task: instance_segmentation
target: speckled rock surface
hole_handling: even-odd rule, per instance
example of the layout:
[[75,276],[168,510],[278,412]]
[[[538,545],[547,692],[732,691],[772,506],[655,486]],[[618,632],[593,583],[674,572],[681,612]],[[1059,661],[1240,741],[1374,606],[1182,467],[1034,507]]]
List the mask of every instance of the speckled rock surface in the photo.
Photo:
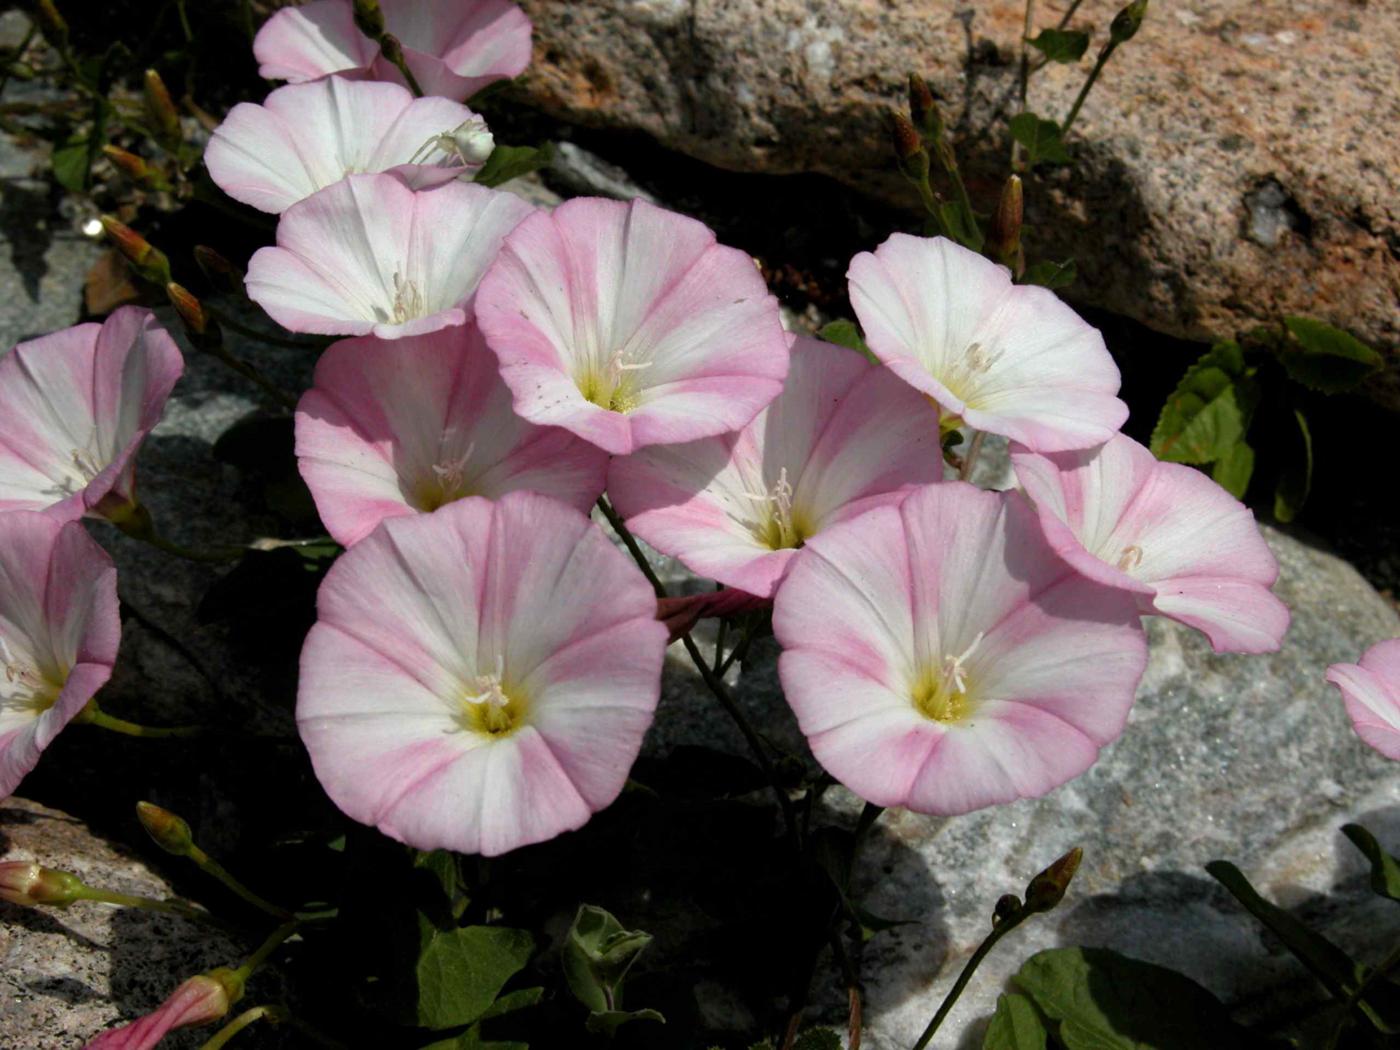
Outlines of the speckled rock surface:
[[[66,909],[26,909],[0,902],[0,1045],[9,1050],[73,1050],[104,1029],[154,1009],[184,978],[241,959],[249,950],[205,923],[133,909],[79,901]],[[0,860],[29,860],[75,872],[89,884],[131,894],[162,898],[172,896],[171,887],[140,860],[93,835],[79,820],[16,797],[0,802]],[[168,1039],[171,1049],[198,1046],[209,1035],[207,1031]]]
[[[1395,354],[1400,330],[1400,153],[1386,129],[1400,123],[1400,19],[1384,0],[1188,0],[1153,6],[1142,30],[1110,63],[1072,131],[1077,166],[1036,176],[1027,185],[1029,244],[1038,257],[1077,257],[1081,276],[1070,295],[1190,338],[1216,338],[1287,311],[1326,319]],[[926,74],[956,125],[975,198],[990,211],[1006,162],[1005,114],[1015,80],[1024,6],[1019,0],[967,4],[932,0],[522,0],[536,24],[537,48],[522,94],[528,102],[574,123],[643,130],[665,144],[722,167],[763,172],[818,171],[914,207],[911,191],[891,170],[883,112],[901,103],[903,77],[913,69]],[[1120,0],[1087,0],[1072,25],[1095,28],[1094,43],[1078,67],[1051,66],[1032,80],[1028,106],[1045,117],[1064,117]],[[1400,406],[1400,381],[1394,367],[1376,391]],[[1038,26],[1055,25],[1066,3],[1039,4]]]

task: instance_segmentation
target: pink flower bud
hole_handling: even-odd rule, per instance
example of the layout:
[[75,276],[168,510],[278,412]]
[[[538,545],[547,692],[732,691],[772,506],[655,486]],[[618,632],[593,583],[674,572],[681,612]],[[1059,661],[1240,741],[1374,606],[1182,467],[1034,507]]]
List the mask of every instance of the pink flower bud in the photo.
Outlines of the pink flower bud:
[[81,881],[71,873],[45,868],[35,862],[11,861],[0,863],[0,900],[23,906],[45,905],[66,906],[79,897],[82,886]]
[[147,1050],[154,1047],[172,1030],[211,1023],[226,1016],[231,1008],[242,996],[244,977],[236,971],[222,968],[188,979],[154,1011],[129,1024],[101,1033],[85,1045],[85,1050]]

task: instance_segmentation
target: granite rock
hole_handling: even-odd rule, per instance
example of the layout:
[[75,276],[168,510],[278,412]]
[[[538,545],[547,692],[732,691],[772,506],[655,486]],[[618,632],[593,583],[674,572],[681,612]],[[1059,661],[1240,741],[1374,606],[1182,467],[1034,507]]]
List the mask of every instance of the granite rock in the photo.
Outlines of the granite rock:
[[[1193,0],[1152,7],[1140,33],[1110,62],[1072,131],[1075,166],[1036,174],[1027,184],[1028,245],[1036,258],[1076,257],[1081,278],[1068,294],[1186,338],[1214,339],[1288,312],[1313,316],[1344,326],[1394,356],[1400,337],[1400,161],[1394,137],[1380,130],[1400,123],[1400,25],[1390,4],[1320,0]],[[977,202],[990,212],[1005,170],[1007,114],[1014,94],[1024,6],[1019,0],[969,5],[946,0],[541,0],[522,0],[536,25],[536,52],[519,97],[567,122],[640,131],[715,166],[754,172],[818,171],[914,208],[913,192],[892,170],[883,115],[902,100],[905,73],[922,71],[945,104]],[[1050,66],[1032,79],[1028,108],[1046,117],[1063,118],[1102,41],[1119,0],[1091,0],[1080,7],[1071,25],[1095,30],[1090,52],[1076,67]],[[1393,366],[1375,387],[1384,401],[1400,406],[1400,373]],[[1038,27],[1055,25],[1066,4],[1039,7]]]

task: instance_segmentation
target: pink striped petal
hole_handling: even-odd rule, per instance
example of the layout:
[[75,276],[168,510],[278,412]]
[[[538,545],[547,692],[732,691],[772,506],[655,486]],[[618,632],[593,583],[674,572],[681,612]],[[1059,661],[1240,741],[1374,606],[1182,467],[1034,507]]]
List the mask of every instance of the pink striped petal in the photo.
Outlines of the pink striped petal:
[[1338,688],[1342,694],[1347,713],[1357,733],[1366,744],[1389,759],[1400,759],[1400,639],[1392,639],[1375,644],[1363,654],[1358,664],[1333,664],[1327,669],[1326,679]]

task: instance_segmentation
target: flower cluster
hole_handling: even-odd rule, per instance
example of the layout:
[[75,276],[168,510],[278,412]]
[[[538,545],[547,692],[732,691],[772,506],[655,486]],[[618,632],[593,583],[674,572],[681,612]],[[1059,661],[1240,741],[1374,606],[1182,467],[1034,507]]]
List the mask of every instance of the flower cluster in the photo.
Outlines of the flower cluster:
[[[264,75],[294,82],[230,113],[206,153],[210,176],[234,198],[278,216],[276,244],[256,252],[247,271],[246,294],[290,331],[334,336],[295,412],[297,462],[328,531],[346,550],[326,577],[301,661],[296,720],[320,783],[345,814],[417,847],[497,854],[577,828],[619,795],[657,708],[665,647],[700,617],[771,608],[785,695],[820,764],[868,802],[948,815],[1044,793],[1083,772],[1124,728],[1147,657],[1141,615],[1165,615],[1203,632],[1218,651],[1259,653],[1279,646],[1289,615],[1270,590],[1278,569],[1248,510],[1200,472],[1160,461],[1123,434],[1118,372],[1098,332],[1046,289],[1014,283],[1007,269],[945,239],[898,235],[850,262],[850,297],[873,356],[789,333],[754,263],[695,220],[646,203],[578,198],[549,211],[471,181],[492,153],[491,131],[462,101],[473,90],[525,67],[530,23],[506,0],[437,5],[385,0],[373,25],[346,0],[315,0],[271,17],[254,45]],[[4,661],[0,789],[11,790],[59,726],[76,715],[110,672],[118,639],[113,571],[73,519],[138,517],[131,463],[180,371],[179,352],[143,311],[21,345],[0,367],[0,654]],[[689,604],[665,598],[589,516],[598,500],[630,543],[632,533],[728,590]],[[958,428],[1007,437],[1021,490],[998,494],[945,477],[945,438]]]

